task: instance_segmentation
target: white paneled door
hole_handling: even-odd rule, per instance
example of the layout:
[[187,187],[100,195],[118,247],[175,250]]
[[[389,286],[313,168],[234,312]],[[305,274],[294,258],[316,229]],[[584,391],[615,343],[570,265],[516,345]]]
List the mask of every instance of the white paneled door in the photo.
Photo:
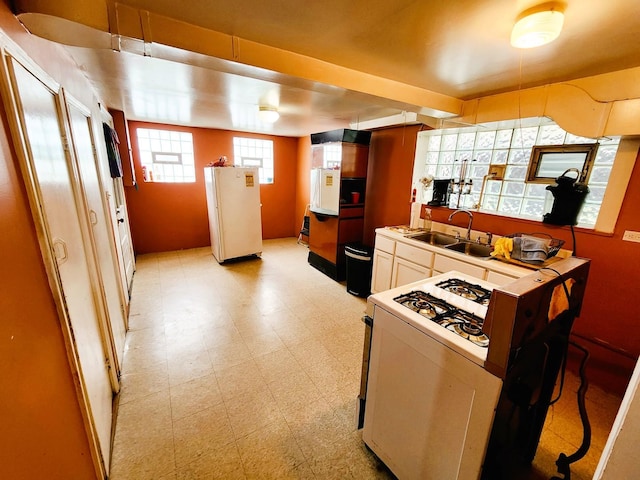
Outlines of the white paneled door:
[[105,311],[96,289],[93,253],[87,244],[87,226],[82,217],[82,206],[78,204],[78,180],[66,150],[61,123],[61,113],[58,100],[59,88],[40,71],[37,77],[12,57],[6,57],[12,93],[9,97],[18,120],[14,124],[14,137],[38,231],[51,286],[63,321],[63,330],[68,342],[72,367],[76,370],[90,439],[96,447],[94,452],[99,458],[99,469],[108,474],[112,417],[112,402],[114,391],[113,374],[110,370],[109,359],[114,353],[108,351],[111,340],[105,337],[104,323]]
[[125,303],[124,292],[119,277],[119,266],[117,261],[116,250],[111,218],[108,214],[108,204],[103,194],[104,189],[99,174],[90,113],[86,108],[65,94],[68,116],[76,162],[79,172],[83,193],[92,233],[93,240],[92,245],[99,265],[100,289],[107,307],[108,319],[108,325],[116,357],[113,359],[114,367],[119,373],[123,355],[126,330]]

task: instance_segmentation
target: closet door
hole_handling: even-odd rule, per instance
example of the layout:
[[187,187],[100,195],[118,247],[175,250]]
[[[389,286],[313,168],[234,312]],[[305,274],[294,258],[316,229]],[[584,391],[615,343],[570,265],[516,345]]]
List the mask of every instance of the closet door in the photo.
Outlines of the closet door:
[[99,302],[92,287],[92,278],[90,269],[91,253],[86,250],[86,238],[77,203],[75,176],[66,154],[57,99],[58,87],[50,82],[46,85],[12,57],[7,57],[14,112],[16,116],[14,138],[18,155],[22,157],[22,168],[39,232],[41,246],[50,281],[61,317],[61,322],[70,352],[71,366],[76,369],[81,394],[80,399],[87,422],[89,437],[95,445],[94,453],[102,471],[108,473],[112,416],[113,384],[106,349],[109,343],[103,329]]
[[91,227],[92,244],[99,267],[99,285],[108,313],[108,327],[111,333],[112,347],[115,352],[114,367],[119,373],[123,355],[126,330],[125,303],[124,292],[118,277],[119,271],[112,220],[108,213],[108,203],[102,192],[104,191],[98,171],[99,166],[97,160],[91,117],[88,109],[65,94],[65,101],[70,129],[75,160],[79,172],[86,212]]
[[122,254],[124,282],[129,293],[131,291],[134,272],[135,270],[135,260],[131,237],[130,229],[123,182],[122,178],[113,178],[114,198],[116,206],[116,214],[118,229],[118,237]]

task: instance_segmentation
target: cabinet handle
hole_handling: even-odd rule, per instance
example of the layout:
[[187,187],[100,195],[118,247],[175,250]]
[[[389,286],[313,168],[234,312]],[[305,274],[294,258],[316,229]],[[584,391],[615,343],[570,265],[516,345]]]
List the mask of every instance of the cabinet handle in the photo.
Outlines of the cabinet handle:
[[68,258],[68,252],[66,244],[63,240],[59,239],[55,239],[53,242],[53,247],[54,255],[58,263],[61,264],[65,262]]
[[90,224],[95,225],[99,222],[98,221],[97,215],[95,211],[91,209],[89,213]]

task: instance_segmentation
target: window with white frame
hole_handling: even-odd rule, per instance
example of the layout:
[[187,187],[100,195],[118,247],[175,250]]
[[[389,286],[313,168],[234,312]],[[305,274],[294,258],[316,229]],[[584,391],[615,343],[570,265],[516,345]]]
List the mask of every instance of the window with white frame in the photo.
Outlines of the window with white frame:
[[138,145],[144,181],[149,182],[182,183],[195,182],[195,164],[192,133],[186,132],[180,132],[176,131],[138,128],[137,133]]
[[[542,220],[548,192],[544,183],[526,183],[531,152],[534,146],[596,143],[595,139],[576,136],[565,131],[551,120],[544,118],[516,120],[512,125],[500,124],[420,132],[414,171],[414,186],[421,186],[419,179],[426,176],[438,179],[453,179],[449,208],[469,208],[511,217]],[[589,192],[578,218],[578,226],[594,228],[617,151],[620,137],[598,139],[599,143],[588,181]],[[498,165],[505,169],[501,179],[493,179],[488,175],[491,167]]]
[[255,167],[259,167],[259,179],[261,184],[270,184],[274,183],[274,166],[273,141],[252,138],[238,137],[233,137],[234,153],[234,164],[240,166]]

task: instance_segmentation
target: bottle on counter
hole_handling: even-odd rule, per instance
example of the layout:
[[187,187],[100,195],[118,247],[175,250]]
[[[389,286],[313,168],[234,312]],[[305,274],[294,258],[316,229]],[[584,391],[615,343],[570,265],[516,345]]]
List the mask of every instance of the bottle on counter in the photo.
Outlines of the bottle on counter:
[[421,216],[421,227],[428,231],[431,231],[432,226],[431,209],[429,208],[424,208],[423,206],[423,213]]

